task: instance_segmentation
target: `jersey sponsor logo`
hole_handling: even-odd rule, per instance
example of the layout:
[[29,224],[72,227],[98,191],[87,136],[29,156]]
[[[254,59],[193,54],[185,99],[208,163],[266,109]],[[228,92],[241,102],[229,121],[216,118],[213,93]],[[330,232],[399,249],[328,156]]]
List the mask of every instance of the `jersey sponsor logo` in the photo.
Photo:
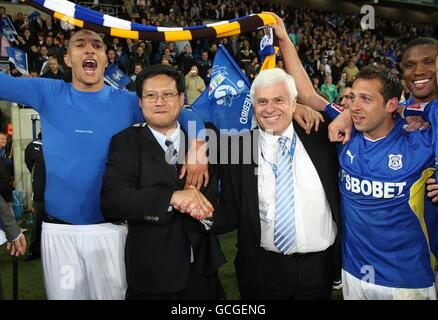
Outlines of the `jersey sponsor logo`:
[[87,134],[91,134],[95,133],[91,130],[85,130],[77,129],[76,128],[75,133],[79,133],[83,134],[83,133]]
[[350,157],[350,162],[352,165],[355,155],[352,154],[350,150],[347,150],[346,153],[346,155]]
[[346,190],[356,194],[361,194],[365,196],[371,196],[375,198],[380,198],[387,199],[403,197],[404,195],[404,189],[406,185],[406,182],[394,182],[372,181],[364,179],[360,179],[349,175],[342,169],[341,178],[341,182],[344,183]]
[[388,167],[393,170],[398,170],[402,168],[403,167],[402,160],[402,155],[400,154],[396,155],[390,154],[388,156],[389,158]]
[[424,111],[424,110],[427,105],[427,103],[422,102],[424,103],[417,103],[409,105],[406,109],[408,110],[419,111]]
[[342,113],[346,110],[343,107],[335,103],[332,103],[331,106],[333,109],[340,113]]

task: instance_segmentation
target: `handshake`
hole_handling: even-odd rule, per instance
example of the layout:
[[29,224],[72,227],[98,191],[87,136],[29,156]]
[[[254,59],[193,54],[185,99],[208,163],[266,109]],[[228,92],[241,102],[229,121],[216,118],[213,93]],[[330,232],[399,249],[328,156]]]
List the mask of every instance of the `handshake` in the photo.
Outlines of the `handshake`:
[[175,191],[172,196],[170,204],[177,210],[182,213],[186,213],[195,219],[200,220],[213,217],[214,207],[201,192],[191,185],[190,184],[189,189],[185,190]]

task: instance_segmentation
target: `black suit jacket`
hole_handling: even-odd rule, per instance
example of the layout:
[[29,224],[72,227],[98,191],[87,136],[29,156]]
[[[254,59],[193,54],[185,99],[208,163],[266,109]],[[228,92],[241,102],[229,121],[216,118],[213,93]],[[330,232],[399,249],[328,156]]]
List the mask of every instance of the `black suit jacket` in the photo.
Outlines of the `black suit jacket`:
[[[214,217],[214,231],[220,233],[227,232],[237,228],[238,242],[237,246],[238,250],[235,261],[236,270],[242,297],[249,296],[244,291],[248,284],[256,278],[270,276],[265,274],[260,274],[258,254],[260,250],[261,229],[259,208],[258,185],[257,175],[255,174],[257,166],[254,160],[258,158],[258,128],[241,136],[239,145],[240,155],[239,164],[221,166],[221,194],[220,203],[221,209]],[[302,142],[319,175],[338,230],[337,238],[334,244],[333,264],[326,267],[334,269],[340,268],[340,236],[341,232],[340,213],[340,202],[338,186],[338,173],[339,169],[335,145],[329,142],[327,131],[328,120],[320,126],[318,133],[313,132],[309,135],[294,121],[294,129]],[[244,157],[248,158],[251,153],[252,161],[248,164],[243,163]]]
[[[174,191],[183,189],[184,181],[179,180],[177,170],[165,161],[165,153],[147,126],[143,124],[136,127],[131,127],[119,133],[112,138],[102,186],[101,205],[103,214],[110,220],[128,220],[128,233],[125,251],[125,257],[128,289],[148,293],[168,293],[182,291],[186,286],[190,271],[190,251],[192,246],[194,254],[194,266],[202,275],[213,275],[225,261],[217,236],[208,233],[200,222],[175,210],[168,212],[171,198]],[[202,190],[207,197],[213,201],[217,183],[216,167],[210,166],[210,182],[206,189]],[[184,142],[184,135],[181,130],[181,143],[179,155],[184,157],[187,146]]]

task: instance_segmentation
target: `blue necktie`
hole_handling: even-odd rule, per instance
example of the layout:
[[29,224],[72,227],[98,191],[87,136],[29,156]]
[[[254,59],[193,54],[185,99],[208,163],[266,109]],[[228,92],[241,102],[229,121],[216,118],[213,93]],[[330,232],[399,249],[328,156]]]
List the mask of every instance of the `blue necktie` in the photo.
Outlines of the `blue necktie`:
[[176,162],[177,158],[177,152],[175,148],[172,140],[168,139],[166,139],[165,144],[167,147],[167,149],[165,153],[166,160],[170,165],[174,166],[175,170],[177,170]]
[[[280,137],[278,140],[277,159],[276,166],[276,195],[275,216],[274,239],[274,244],[282,253],[287,254],[295,245],[296,238],[295,233],[294,193],[292,165],[292,159],[287,149],[286,143],[287,139],[286,137]],[[292,144],[291,148],[295,148],[295,144]]]

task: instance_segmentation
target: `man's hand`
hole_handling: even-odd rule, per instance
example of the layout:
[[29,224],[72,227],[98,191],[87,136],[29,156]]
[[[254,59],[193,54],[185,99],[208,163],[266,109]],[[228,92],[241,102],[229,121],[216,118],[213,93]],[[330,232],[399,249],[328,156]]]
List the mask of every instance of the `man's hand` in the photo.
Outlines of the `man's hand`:
[[425,120],[420,116],[409,116],[405,118],[405,119],[407,123],[406,131],[412,132],[413,131],[426,129],[426,128],[430,127],[430,123]]
[[213,205],[209,202],[207,198],[192,185],[190,185],[188,190],[175,191],[172,196],[171,200],[171,204],[174,208],[182,213],[186,213],[198,220],[211,217],[213,213],[214,209]]
[[7,250],[10,251],[10,255],[18,257],[20,255],[24,255],[26,250],[26,240],[24,234],[21,234],[17,240],[10,242],[7,243]]
[[318,112],[309,107],[305,106],[306,105],[297,104],[296,109],[293,115],[293,119],[304,129],[305,129],[307,134],[310,134],[312,128],[314,127],[316,132],[318,131],[320,123],[325,121],[322,115]]
[[330,141],[335,142],[342,142],[342,145],[346,143],[350,140],[353,126],[353,122],[352,120],[350,111],[347,109],[334,120],[330,124],[328,130],[329,137]]
[[434,178],[430,178],[426,180],[427,188],[427,197],[434,203],[438,203],[438,184],[437,184],[435,179]]
[[182,179],[187,172],[187,175],[185,184],[184,189],[188,189],[190,185],[192,185],[199,189],[203,186],[206,187],[209,181],[208,164],[208,160],[206,152],[207,150],[207,141],[195,140],[191,145],[188,151],[186,156],[185,161],[181,169],[179,178]]
[[278,40],[280,42],[288,39],[288,34],[285,28],[283,20],[276,14],[272,12],[263,12],[261,13],[273,15],[272,16],[276,19],[276,24],[268,25],[273,28],[274,33]]

